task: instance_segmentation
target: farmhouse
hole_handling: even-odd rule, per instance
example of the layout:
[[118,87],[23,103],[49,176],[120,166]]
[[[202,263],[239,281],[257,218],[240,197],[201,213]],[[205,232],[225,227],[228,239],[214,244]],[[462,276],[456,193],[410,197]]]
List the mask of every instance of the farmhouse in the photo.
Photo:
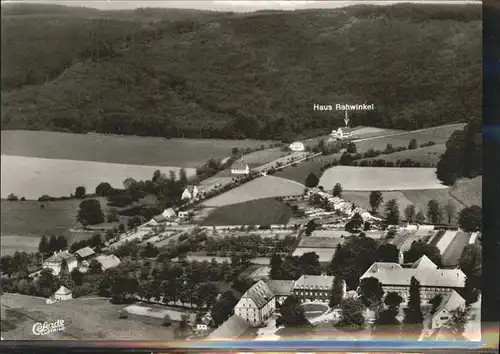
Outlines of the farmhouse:
[[62,272],[70,272],[78,266],[77,258],[66,250],[63,251],[55,252],[52,256],[43,262],[43,268],[52,269],[54,275],[58,275]]
[[159,224],[164,223],[177,217],[177,214],[173,208],[169,208],[164,210],[162,214],[156,216],[148,222],[148,225],[155,226]]
[[[329,302],[331,291],[333,286],[334,276],[320,275],[302,275],[294,284],[294,290],[293,288],[294,295],[302,301],[309,301],[313,302],[316,301],[325,302]],[[346,291],[346,285],[344,281],[344,294]]]
[[348,138],[352,136],[352,129],[347,127],[340,127],[336,130],[332,130],[331,137],[332,138],[336,140],[342,140]]
[[231,173],[236,174],[248,174],[250,173],[250,169],[248,165],[249,164],[238,163],[234,163],[231,167]]
[[409,297],[409,290],[411,278],[414,277],[419,281],[422,300],[429,301],[438,294],[445,295],[449,294],[452,290],[463,288],[465,284],[465,274],[459,269],[442,269],[432,268],[427,260],[423,261],[420,259],[419,266],[412,268],[403,268],[398,263],[380,262],[374,263],[360,278],[360,280],[367,278],[373,277],[379,280],[382,285],[384,292],[397,292],[406,302]]
[[451,317],[451,312],[464,307],[466,302],[454,289],[443,298],[441,303],[435,312],[432,318],[432,324],[431,322],[432,329],[436,329],[440,328],[446,324]]
[[254,326],[258,326],[264,323],[274,312],[276,308],[276,302],[274,299],[274,295],[269,286],[263,280],[259,281],[244,293],[240,300],[235,307],[234,310],[235,315],[240,317]]
[[199,192],[199,191],[196,186],[192,185],[189,186],[188,185],[182,194],[181,199],[184,200],[190,200],[194,199],[198,196]]
[[276,307],[279,307],[286,299],[288,297],[293,293],[293,289],[295,281],[293,280],[271,280],[267,282],[269,287],[273,293],[275,297]]
[[304,144],[301,142],[295,142],[291,144],[290,143],[289,147],[291,151],[300,152],[304,151],[305,149]]

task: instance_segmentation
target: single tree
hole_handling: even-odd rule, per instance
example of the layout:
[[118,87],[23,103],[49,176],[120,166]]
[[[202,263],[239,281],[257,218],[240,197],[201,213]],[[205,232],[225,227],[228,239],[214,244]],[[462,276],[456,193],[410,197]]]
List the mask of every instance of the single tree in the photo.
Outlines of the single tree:
[[282,260],[281,256],[279,254],[275,253],[271,256],[270,265],[271,270],[270,271],[270,275],[271,279],[280,279],[281,274]]
[[86,194],[86,190],[85,187],[81,186],[78,186],[75,191],[74,197],[80,199],[81,199],[85,198]]
[[128,190],[130,187],[136,183],[135,179],[128,177],[130,178],[126,178],[123,182],[123,184],[124,188]]
[[318,226],[315,221],[316,220],[310,220],[306,226],[306,228],[305,232],[306,236],[310,236],[315,229],[316,231],[317,226]]
[[11,193],[10,193],[7,198],[8,201],[18,201],[18,197],[15,194]]
[[79,206],[77,217],[77,221],[84,225],[84,226],[91,225],[99,224],[104,222],[104,217],[103,213],[101,209],[101,205],[99,201],[95,199],[89,199],[81,202]]
[[332,309],[340,305],[345,295],[344,291],[345,287],[345,283],[343,279],[339,276],[335,276],[333,282],[332,289],[330,297],[329,305]]
[[465,339],[463,335],[465,331],[467,324],[468,320],[468,316],[470,308],[468,306],[464,307],[460,307],[454,310],[450,311],[450,316],[449,320],[445,323],[444,327],[449,329],[456,339],[464,340]]
[[396,292],[388,292],[384,300],[384,302],[388,307],[390,309],[398,309],[400,305],[403,301],[403,298]]
[[423,212],[421,211],[420,211],[416,214],[415,219],[416,223],[421,224],[425,223],[425,216]]
[[383,197],[381,192],[379,191],[372,191],[371,193],[370,191],[369,199],[370,205],[373,213],[375,213],[383,202]]
[[374,310],[380,308],[381,304],[382,304],[382,300],[384,293],[382,286],[378,279],[373,277],[368,277],[370,278],[365,278],[361,280],[358,291],[360,298],[364,305]]
[[332,194],[335,197],[342,198],[342,195],[343,189],[340,183],[336,183],[333,189]]
[[347,144],[346,151],[351,154],[355,154],[357,152],[357,148],[355,143],[354,142],[350,142]]
[[422,242],[422,240],[417,241],[413,241],[411,245],[409,250],[403,253],[404,263],[412,263],[416,261],[425,255],[434,263],[439,267],[443,266],[442,265],[442,257],[439,248],[436,246]]
[[108,223],[117,222],[119,221],[119,215],[117,209],[112,207],[108,209],[107,217],[107,221]]
[[390,333],[391,337],[396,339],[400,337],[401,333],[401,324],[397,318],[398,311],[394,308],[390,308],[380,312],[377,316],[372,329],[372,333],[376,339],[380,335],[386,336]]
[[415,222],[416,210],[415,206],[413,204],[409,204],[405,209],[404,212],[406,220],[409,223],[413,223]]
[[50,248],[48,238],[45,236],[43,236],[40,241],[39,243],[38,250],[42,255],[45,254],[52,252],[52,251]]
[[442,213],[441,208],[438,201],[433,199],[428,202],[427,209],[427,216],[431,224],[437,224],[441,223],[442,219]]
[[102,273],[102,265],[96,259],[92,259],[89,264],[89,269],[88,269],[90,274],[95,274]]
[[386,216],[386,223],[389,225],[395,225],[399,224],[400,219],[399,210],[399,205],[396,199],[392,199],[387,202],[385,206]]
[[184,168],[181,168],[179,172],[179,182],[183,187],[187,186],[188,182],[188,179],[186,171]]
[[443,298],[441,294],[439,294],[435,296],[428,302],[432,305],[431,310],[431,314],[435,314],[436,311],[441,304],[443,299]]
[[405,314],[403,323],[404,323],[405,332],[409,335],[419,336],[423,328],[423,314],[421,308],[420,283],[412,276],[410,284],[408,306],[404,310],[404,314]]
[[447,204],[446,204],[444,208],[444,213],[445,211],[447,218],[449,226],[450,225],[456,213],[456,209],[455,205],[450,199]]
[[387,244],[382,244],[378,247],[376,251],[377,257],[377,262],[399,263],[399,251],[397,247],[393,244],[385,243]]
[[70,274],[72,280],[76,286],[78,286],[82,285],[83,281],[83,274],[76,268],[72,270]]
[[283,303],[280,308],[280,312],[281,316],[276,320],[276,326],[283,326],[289,328],[291,327],[294,328],[309,326],[310,324],[305,315],[305,312],[299,300],[293,295],[287,297]]
[[106,182],[102,182],[96,187],[95,192],[96,196],[106,197],[110,195],[114,192],[114,190],[110,184]]
[[53,234],[52,234],[49,239],[48,244],[50,254],[51,253],[59,250],[58,247],[58,242],[57,237]]
[[365,323],[364,310],[365,309],[363,303],[358,299],[351,298],[347,298],[342,301],[340,306],[341,310],[341,316],[339,321],[337,325],[341,327],[348,327],[356,329],[360,329],[364,327]]
[[416,139],[411,139],[408,146],[408,150],[409,148],[410,150],[418,148],[418,143]]
[[475,205],[470,207],[464,208],[460,213],[458,222],[460,226],[464,231],[469,232],[474,232],[481,231],[482,227],[482,210],[480,206]]
[[313,173],[310,173],[306,179],[305,183],[306,187],[311,188],[317,187],[319,182],[319,178]]

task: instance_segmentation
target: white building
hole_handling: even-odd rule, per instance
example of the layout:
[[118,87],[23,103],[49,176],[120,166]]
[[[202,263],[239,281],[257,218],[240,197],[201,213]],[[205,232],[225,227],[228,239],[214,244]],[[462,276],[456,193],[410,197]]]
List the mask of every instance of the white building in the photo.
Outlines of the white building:
[[61,286],[54,294],[54,298],[57,300],[68,300],[73,298],[72,295],[72,291],[65,287],[66,286]]
[[199,191],[196,186],[192,185],[191,186],[187,186],[183,193],[182,194],[181,199],[186,199],[190,200],[194,199],[199,195]]
[[258,282],[245,292],[233,310],[235,314],[251,324],[253,326],[258,326],[264,323],[274,312],[276,308],[276,303],[273,292],[265,282],[261,280]]
[[451,312],[458,309],[462,309],[465,307],[466,301],[454,290],[449,293],[442,299],[441,303],[436,310],[432,318],[432,324],[431,322],[432,329],[436,329],[440,328],[446,324],[450,320],[451,316]]
[[336,140],[343,140],[351,137],[352,135],[352,129],[351,129],[347,127],[340,127],[336,130],[332,130],[331,137],[332,138]]
[[193,212],[191,211],[179,211],[178,216],[180,217],[178,218],[186,219],[193,215]]
[[381,262],[376,262],[360,277],[360,281],[363,279],[372,277],[378,279],[382,286],[384,292],[396,292],[403,298],[405,302],[409,299],[409,291],[411,279],[413,276],[420,284],[421,299],[428,302],[433,299],[436,295],[440,294],[444,296],[457,289],[463,288],[465,284],[465,274],[459,269],[439,269],[431,260],[421,259],[414,263],[414,267],[410,268],[404,268],[397,263]]
[[234,163],[231,167],[231,173],[236,174],[248,174],[250,173],[250,169],[248,165],[249,164],[238,163]]
[[[306,301],[313,302],[317,301],[327,303],[329,302],[333,285],[334,276],[322,275],[302,275],[299,279],[295,281],[293,291],[295,296],[302,301]],[[346,295],[346,284],[344,280],[343,285],[343,294]]]
[[66,271],[69,273],[74,269],[78,267],[78,262],[77,258],[66,250],[62,251],[54,252],[54,254],[43,262],[43,268],[52,269],[54,275],[59,275],[61,272]]
[[289,145],[289,149],[292,151],[299,152],[305,151],[305,147],[303,143],[301,142],[295,142]]

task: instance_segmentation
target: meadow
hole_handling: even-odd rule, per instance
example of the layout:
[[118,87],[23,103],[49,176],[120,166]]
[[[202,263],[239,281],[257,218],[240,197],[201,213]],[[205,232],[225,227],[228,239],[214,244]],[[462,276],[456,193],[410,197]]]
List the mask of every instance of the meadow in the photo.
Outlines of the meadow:
[[258,199],[292,195],[301,195],[304,191],[304,186],[299,183],[272,176],[263,176],[255,179],[215,197],[207,200],[203,202],[203,205],[209,207],[219,207],[227,205],[245,202]]
[[445,266],[457,266],[458,264],[464,248],[467,245],[470,238],[470,233],[462,232],[458,232],[453,238],[449,245],[442,254],[443,264]]
[[253,200],[236,204],[226,205],[216,209],[204,220],[200,224],[204,226],[227,225],[260,225],[283,224],[287,224],[293,213],[290,207],[279,201],[273,198]]
[[167,340],[174,339],[175,325],[170,327],[157,326],[130,319],[119,319],[119,311],[127,305],[115,305],[110,303],[109,299],[88,299],[82,298],[63,301],[53,304],[45,304],[45,299],[24,295],[3,293],[1,302],[2,326],[10,330],[2,330],[2,337],[7,340],[26,340],[39,339],[32,332],[33,325],[37,322],[52,322],[59,319],[64,321],[65,331],[48,334],[42,339],[93,340],[154,340],[160,338]]
[[410,150],[406,150],[389,154],[380,155],[374,158],[361,159],[358,163],[362,161],[368,161],[381,159],[395,163],[399,160],[403,160],[410,159],[415,162],[422,163],[420,164],[428,163],[432,166],[436,166],[441,156],[446,150],[445,144],[436,144],[436,145],[419,148]]
[[[1,197],[5,198],[11,193],[16,194],[19,198],[36,199],[43,195],[49,195],[53,197],[71,196],[77,186],[84,186],[88,193],[93,193],[97,185],[102,182],[107,182],[116,188],[123,188],[123,181],[129,177],[139,180],[150,180],[156,169],[167,174],[172,170],[178,172],[180,167],[132,165],[113,163],[55,159],[1,155],[1,182],[2,186]],[[196,170],[187,168],[186,172],[188,176],[196,175]]]
[[202,167],[210,158],[221,159],[230,156],[232,148],[247,149],[271,144],[271,141],[246,140],[192,139],[170,139],[153,137],[126,136],[94,134],[80,134],[40,131],[12,131],[1,131],[1,150],[3,155],[9,155],[55,159],[91,161],[132,165],[171,166],[189,168]]
[[237,161],[243,163],[248,164],[250,168],[257,167],[271,162],[279,159],[290,154],[291,153],[287,151],[283,151],[280,147],[273,148],[256,151],[248,154],[244,155]]
[[302,162],[295,165],[292,165],[277,171],[274,176],[291,180],[300,183],[304,184],[306,179],[310,173],[314,173],[316,176],[320,177],[322,174],[322,168],[327,164],[336,159],[338,160],[341,156],[339,153],[326,156],[319,156],[307,161]]
[[[66,200],[46,202],[41,203],[37,201],[12,202],[5,200],[1,200],[1,254],[10,254],[16,251],[34,252],[38,250],[38,244],[42,236],[63,235],[68,238],[69,243],[77,239],[84,237],[90,237],[92,233],[83,236],[79,234],[75,234],[69,231],[72,226],[76,224],[76,217],[81,200],[72,199],[74,200]],[[103,211],[107,212],[106,202],[104,198],[99,198]],[[41,208],[42,203],[46,208]]]
[[434,168],[402,168],[370,167],[336,166],[326,170],[320,179],[319,185],[323,186],[327,190],[332,190],[336,183],[340,183],[344,190],[357,191],[370,191],[377,190],[381,191],[404,190],[435,189],[447,189],[436,177]]
[[453,132],[463,129],[465,124],[461,123],[457,124],[452,124],[412,131],[394,133],[386,136],[357,139],[353,140],[355,141],[358,153],[364,153],[370,149],[379,150],[384,150],[388,144],[392,144],[394,147],[403,146],[407,147],[409,143],[412,139],[416,139],[419,144],[427,143],[427,142],[432,141],[436,144],[445,144]]

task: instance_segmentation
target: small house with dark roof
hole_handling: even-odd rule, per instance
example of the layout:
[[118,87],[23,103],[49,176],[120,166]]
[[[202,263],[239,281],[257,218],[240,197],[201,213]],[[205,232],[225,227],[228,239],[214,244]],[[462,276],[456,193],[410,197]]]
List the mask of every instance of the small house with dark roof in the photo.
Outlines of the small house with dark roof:
[[198,188],[197,187],[193,185],[188,185],[182,194],[181,199],[186,200],[184,199],[190,200],[194,199],[198,196],[199,192]]
[[258,326],[262,324],[275,312],[276,306],[276,302],[274,298],[274,295],[268,284],[261,280],[260,280],[244,293],[234,309],[234,313],[250,323],[252,326]]
[[241,162],[235,162],[231,167],[231,173],[234,174],[248,174],[250,173],[250,169],[248,165]]

